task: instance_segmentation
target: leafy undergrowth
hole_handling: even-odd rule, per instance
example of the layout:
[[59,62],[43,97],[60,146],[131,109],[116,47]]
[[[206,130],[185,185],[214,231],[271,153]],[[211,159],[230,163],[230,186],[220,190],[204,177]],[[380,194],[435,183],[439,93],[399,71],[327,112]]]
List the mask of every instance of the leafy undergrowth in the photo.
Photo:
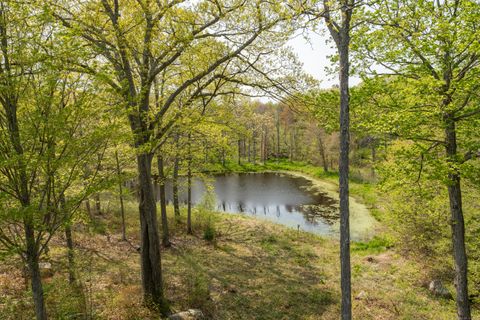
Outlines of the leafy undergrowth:
[[[269,223],[236,215],[206,213],[195,210],[195,234],[191,236],[185,234],[184,218],[180,222],[170,221],[173,246],[163,250],[163,263],[165,292],[173,312],[192,308],[199,308],[211,319],[338,319],[340,306],[338,242]],[[143,307],[140,280],[137,215],[131,204],[128,216],[128,242],[120,241],[117,213],[97,218],[95,224],[105,221],[115,221],[104,225],[101,232],[91,226],[77,225],[75,229],[77,284],[73,287],[68,284],[64,239],[57,237],[51,242],[48,258],[52,265],[53,276],[46,275],[44,281],[49,313],[53,319],[158,319],[158,315]],[[423,286],[425,275],[418,265],[399,256],[389,249],[388,240],[376,238],[374,242],[354,246],[352,252],[353,314],[358,319],[455,319],[455,305],[452,301],[433,298]],[[13,260],[0,266],[0,319],[31,319],[33,310],[30,295],[26,292],[21,272],[16,271],[20,262]],[[204,240],[205,214],[214,225],[215,236],[213,241]]]

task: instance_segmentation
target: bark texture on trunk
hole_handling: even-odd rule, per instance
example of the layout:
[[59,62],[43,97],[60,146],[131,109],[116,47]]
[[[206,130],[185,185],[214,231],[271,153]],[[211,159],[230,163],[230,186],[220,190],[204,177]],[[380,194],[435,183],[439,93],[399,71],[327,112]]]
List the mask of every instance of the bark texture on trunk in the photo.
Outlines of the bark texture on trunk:
[[342,305],[342,320],[352,319],[351,310],[351,277],[350,254],[350,240],[349,217],[349,141],[350,137],[349,130],[349,59],[348,54],[349,38],[348,34],[344,33],[338,47],[340,59],[340,148],[339,171],[340,214],[340,246]]
[[172,186],[173,200],[174,212],[176,219],[179,219],[180,215],[179,196],[178,182],[179,170],[179,160],[178,156],[176,156],[174,161],[173,172]]
[[157,214],[151,175],[151,170],[152,154],[139,154],[137,157],[137,162],[139,178],[139,184],[140,198],[139,207],[141,231],[141,256],[142,278],[142,283],[146,304],[152,304],[158,307],[163,313],[167,307],[163,297],[163,289],[160,244],[158,232]]
[[32,290],[35,309],[36,319],[39,320],[46,320],[47,316],[44,299],[44,294],[40,271],[39,266],[39,259],[38,252],[36,244],[34,231],[33,227],[33,223],[27,219],[24,224],[25,228],[26,246],[26,253],[27,263],[30,275],[31,281],[31,286]]
[[318,136],[319,150],[322,160],[322,164],[324,172],[328,172],[328,163],[326,157],[325,145],[321,135],[321,133],[320,132]]
[[341,290],[342,294],[341,317],[342,320],[348,320],[352,319],[351,305],[351,277],[350,254],[349,206],[349,142],[350,138],[349,121],[349,58],[350,28],[350,23],[355,0],[345,0],[341,1],[341,21],[334,22],[330,13],[331,9],[329,0],[324,0],[324,7],[325,11],[323,15],[326,23],[331,35],[335,42],[339,55],[340,109],[340,144],[339,167],[339,186],[340,208],[340,254],[341,276]]
[[116,167],[117,173],[119,180],[118,184],[119,192],[120,208],[121,212],[122,228],[122,240],[125,241],[127,240],[126,235],[125,213],[123,197],[123,189],[122,182],[120,178],[122,173],[121,171],[119,159],[117,150],[116,152],[115,150]]
[[[471,315],[470,304],[468,298],[468,282],[467,278],[468,268],[466,251],[465,246],[465,229],[462,202],[460,175],[455,168],[451,168],[452,172],[449,175],[449,180],[448,190],[450,206],[453,252],[455,268],[455,281],[456,293],[457,315],[459,320],[471,320]],[[453,162],[457,155],[457,144],[455,123],[451,117],[445,116],[446,123],[445,136],[447,158]]]
[[[23,224],[25,235],[25,257],[31,280],[31,285],[33,296],[36,318],[38,320],[47,320],[47,314],[44,299],[43,287],[39,267],[39,244],[35,232],[34,218],[32,213],[28,209],[23,219]],[[17,168],[18,180],[17,184],[18,188],[17,192],[18,194],[20,203],[23,208],[28,208],[31,204],[30,200],[29,183],[27,172],[27,167],[23,158],[24,154],[17,117],[17,105],[12,98],[7,96],[2,102],[5,112],[9,137],[18,159]]]
[[75,271],[74,249],[73,239],[72,234],[72,232],[70,224],[65,225],[65,233],[67,249],[68,267],[69,278],[69,282],[70,284],[74,284],[76,280]]
[[158,184],[159,182],[160,202],[161,213],[162,225],[162,242],[165,247],[169,247],[170,245],[169,235],[168,220],[166,206],[165,178],[164,169],[163,156],[159,155],[157,158],[157,162],[159,175],[159,179]]

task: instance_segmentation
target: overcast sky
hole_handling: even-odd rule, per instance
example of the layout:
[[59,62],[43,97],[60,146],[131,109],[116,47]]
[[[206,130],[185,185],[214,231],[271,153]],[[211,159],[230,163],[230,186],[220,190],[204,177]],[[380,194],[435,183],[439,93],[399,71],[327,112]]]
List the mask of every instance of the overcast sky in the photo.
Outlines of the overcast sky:
[[[288,45],[291,46],[301,62],[305,71],[317,79],[321,81],[320,86],[323,88],[329,88],[334,85],[338,85],[338,78],[337,74],[329,74],[325,69],[331,66],[329,56],[335,54],[336,50],[333,42],[326,43],[326,41],[330,35],[326,32],[321,35],[312,31],[307,31],[305,36],[301,34],[298,35],[289,41]],[[351,86],[359,83],[359,79],[351,76],[350,83]]]

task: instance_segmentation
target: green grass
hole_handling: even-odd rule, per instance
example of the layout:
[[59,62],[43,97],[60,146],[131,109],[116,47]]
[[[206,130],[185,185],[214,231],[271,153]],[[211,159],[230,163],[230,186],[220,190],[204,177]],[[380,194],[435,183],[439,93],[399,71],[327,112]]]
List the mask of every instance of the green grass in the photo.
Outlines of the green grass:
[[356,242],[352,243],[351,250],[360,254],[377,254],[386,251],[394,246],[393,240],[389,237],[385,235],[375,236],[369,241],[365,242]]
[[[175,312],[198,307],[211,319],[218,320],[254,319],[331,320],[339,318],[340,302],[339,277],[339,246],[337,241],[290,229],[267,222],[239,215],[221,214],[195,209],[193,213],[193,237],[185,233],[185,213],[182,209],[181,219],[176,223],[170,206],[168,210],[173,247],[161,251],[166,296]],[[55,238],[52,243],[51,256],[56,273],[48,282],[49,310],[66,319],[74,318],[85,309],[96,319],[159,319],[158,315],[143,307],[138,251],[127,243],[120,241],[119,215],[110,211],[102,218],[113,223],[106,224],[103,231],[92,227],[88,233],[79,228],[74,232],[78,273],[81,280],[84,300],[80,301],[68,292],[67,275],[61,271],[66,261],[62,238]],[[353,300],[353,314],[358,319],[455,319],[455,306],[453,302],[432,297],[421,285],[426,275],[420,265],[399,256],[390,248],[389,239],[375,238],[368,242],[353,244],[352,249],[353,298],[363,291],[365,297]],[[28,302],[30,298],[19,285],[18,289],[2,292],[4,301],[10,301],[8,306],[0,305],[0,314],[6,314],[8,320],[30,318],[32,309]],[[139,244],[138,217],[134,203],[128,202],[127,220],[129,241],[134,245]],[[204,240],[205,219],[210,215],[215,216],[211,220],[216,233],[215,242]],[[20,275],[0,266],[0,275],[7,274],[10,282],[21,283]],[[14,288],[8,284],[3,288]]]
[[[172,208],[168,206],[169,224],[173,247],[161,251],[166,296],[175,312],[198,307],[212,320],[258,319],[327,320],[339,319],[340,303],[339,276],[339,241],[322,237],[239,215],[214,213],[202,208],[193,208],[193,236],[185,234],[186,213],[184,207],[179,221],[174,218]],[[132,245],[120,241],[120,220],[115,197],[107,198],[111,209],[86,228],[74,228],[78,274],[81,281],[82,299],[78,299],[70,293],[64,268],[66,261],[63,239],[57,238],[52,239],[51,256],[56,273],[46,286],[49,296],[47,300],[49,311],[66,319],[78,317],[80,313],[88,312],[94,319],[159,319],[158,315],[145,308],[142,303],[139,257],[135,246],[140,243],[139,234],[138,208],[132,197],[126,202],[127,236]],[[433,297],[422,285],[428,278],[428,272],[418,262],[406,259],[395,253],[390,237],[381,234],[366,242],[353,243],[351,252],[352,274],[353,313],[356,319],[435,319],[444,320],[455,319],[455,302]],[[21,274],[12,271],[16,261],[11,261],[12,265],[0,265],[0,294],[0,315],[7,315],[6,320],[31,318],[33,309],[30,299],[21,286],[8,285],[22,283]],[[301,172],[336,184],[336,173],[324,173],[322,169],[304,163],[268,162],[265,166],[245,164],[240,168],[234,163],[210,172],[259,172],[269,170],[283,170]],[[372,208],[376,208],[378,197],[372,184],[351,182],[352,194]],[[480,316],[478,310],[474,308],[474,318]],[[204,236],[213,232],[214,238]],[[362,292],[362,298],[356,298]]]

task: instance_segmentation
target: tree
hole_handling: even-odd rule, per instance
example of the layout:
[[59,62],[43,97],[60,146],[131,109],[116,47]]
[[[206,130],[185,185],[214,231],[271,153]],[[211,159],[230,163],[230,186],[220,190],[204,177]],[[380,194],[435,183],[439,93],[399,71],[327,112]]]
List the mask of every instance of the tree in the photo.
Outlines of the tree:
[[[52,3],[53,13],[71,33],[72,39],[79,37],[91,47],[91,56],[77,62],[78,71],[95,75],[106,83],[122,98],[134,137],[134,144],[137,151],[138,176],[140,192],[141,246],[142,282],[146,301],[158,306],[164,314],[168,309],[163,294],[160,247],[158,238],[156,208],[152,185],[151,166],[154,151],[158,148],[157,141],[171,128],[177,117],[168,117],[167,113],[175,103],[179,105],[187,104],[211,84],[224,78],[224,71],[231,61],[239,57],[239,63],[231,66],[241,70],[245,65],[250,69],[257,61],[248,60],[257,56],[240,55],[249,47],[254,45],[257,52],[263,51],[262,47],[273,42],[261,42],[261,35],[275,28],[284,18],[279,6],[262,1],[249,2],[239,1],[224,2],[206,1],[186,4],[175,0],[168,2],[144,0],[138,1],[99,0],[80,4],[64,3]],[[169,90],[157,107],[150,104],[151,91],[155,78],[163,72],[172,82],[164,84]],[[181,66],[186,61],[195,61],[196,65],[188,69]],[[272,32],[268,36],[283,39],[283,35]]]
[[436,161],[440,179],[447,188],[450,206],[452,241],[455,266],[456,299],[458,319],[471,319],[471,315],[468,295],[464,216],[462,206],[461,177],[469,177],[469,162],[476,157],[479,146],[473,127],[477,123],[480,112],[477,101],[480,51],[478,45],[478,20],[479,4],[474,1],[458,1],[426,2],[408,1],[400,3],[396,1],[379,1],[372,6],[371,11],[365,12],[367,24],[360,28],[355,46],[356,59],[364,72],[379,76],[371,82],[385,86],[387,96],[372,95],[372,100],[386,111],[382,120],[387,120],[380,128],[385,132],[394,136],[413,141],[422,155],[422,161]]
[[[102,120],[102,112],[100,108],[93,114],[93,106],[98,100],[92,94],[92,79],[65,72],[54,58],[61,53],[62,40],[54,41],[56,34],[38,12],[39,8],[15,1],[2,1],[0,5],[0,53],[1,57],[0,78],[0,187],[2,200],[0,204],[0,248],[2,255],[18,254],[28,267],[37,319],[47,319],[47,315],[39,266],[39,261],[53,235],[64,226],[69,238],[69,221],[84,199],[97,190],[99,176],[95,174],[85,184],[82,178],[85,164],[90,163],[99,165],[97,154],[104,149],[108,133]],[[94,122],[96,127],[85,125]]]
[[[349,142],[350,138],[349,127],[349,53],[351,22],[353,8],[355,4],[355,0],[344,0],[332,2],[328,0],[324,0],[324,8],[323,17],[330,33],[336,44],[339,56],[340,106],[340,153],[339,162],[340,214],[340,244],[342,307],[341,315],[343,319],[351,319],[351,278],[350,255],[349,214]],[[339,11],[340,21],[335,21],[333,13]]]

